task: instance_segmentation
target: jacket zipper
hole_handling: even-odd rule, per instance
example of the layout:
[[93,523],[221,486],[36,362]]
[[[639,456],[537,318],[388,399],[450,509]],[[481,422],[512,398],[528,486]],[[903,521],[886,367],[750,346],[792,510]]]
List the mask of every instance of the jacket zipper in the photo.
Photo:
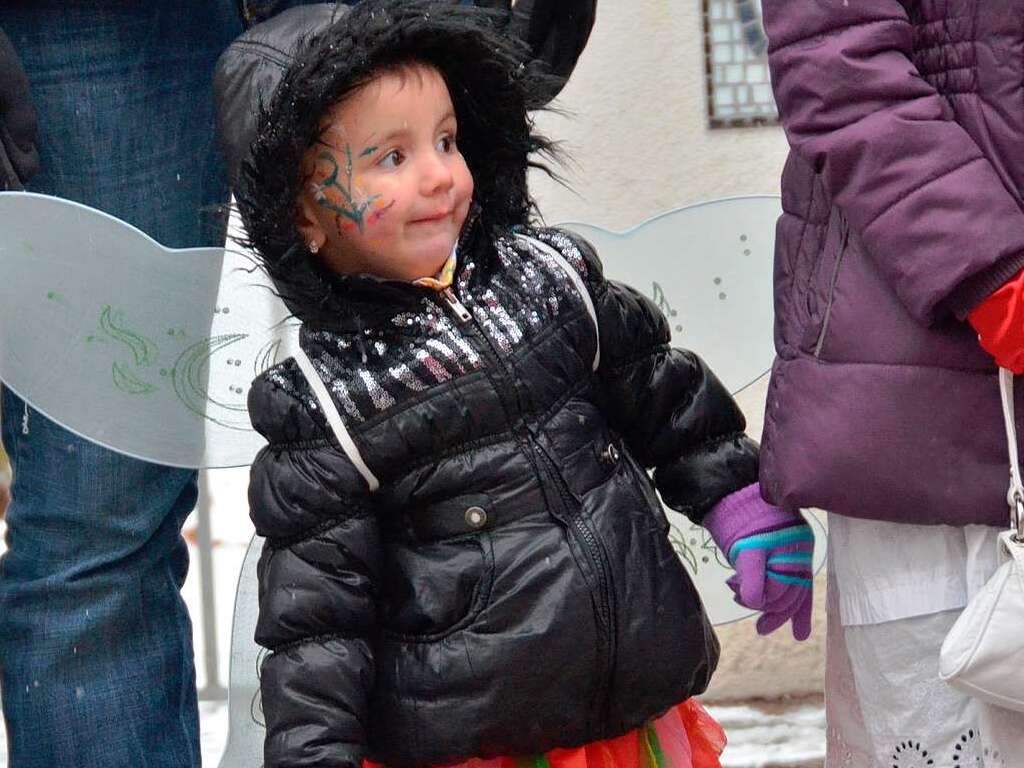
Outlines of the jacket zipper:
[[820,358],[830,322],[835,290],[841,265],[847,249],[849,234],[849,226],[844,217],[840,216],[841,241],[839,251],[831,274],[826,306],[821,328],[815,346],[813,355],[816,359]]
[[[539,442],[535,428],[524,420],[525,430],[512,430],[515,436],[525,450],[524,452],[539,477],[547,476],[549,482],[557,491],[560,510],[554,513],[556,518],[580,544],[589,561],[593,572],[598,582],[597,611],[599,643],[598,654],[605,673],[601,681],[595,703],[595,712],[600,713],[605,705],[605,692],[610,682],[614,660],[613,645],[614,637],[613,624],[614,614],[611,603],[610,570],[604,548],[587,522],[582,516],[554,462]],[[488,336],[478,327],[471,314],[449,286],[440,293],[444,303],[461,324],[467,325],[473,334],[482,339],[493,367],[506,377],[510,375]],[[517,406],[521,416],[523,407]]]
[[534,450],[547,470],[552,483],[558,491],[563,511],[566,512],[565,524],[573,529],[586,546],[586,550],[591,560],[595,575],[598,579],[601,589],[599,608],[599,617],[605,631],[609,633],[607,639],[610,645],[612,637],[613,613],[611,609],[610,591],[608,587],[609,579],[609,568],[603,546],[585,519],[579,513],[563,480],[558,473],[554,462],[543,447],[534,440]]
[[[597,645],[598,667],[603,671],[593,704],[593,716],[603,731],[607,702],[607,689],[611,682],[615,657],[614,644],[615,634],[610,585],[610,568],[604,548],[589,524],[581,514],[552,459],[536,438],[531,436],[530,447],[543,467],[551,485],[557,490],[562,514],[554,513],[571,537],[575,538],[586,556],[598,585],[596,598],[598,641]],[[540,475],[537,463],[531,460]]]
[[472,320],[472,316],[455,294],[451,287],[446,287],[441,294],[449,308],[461,323],[465,323]]

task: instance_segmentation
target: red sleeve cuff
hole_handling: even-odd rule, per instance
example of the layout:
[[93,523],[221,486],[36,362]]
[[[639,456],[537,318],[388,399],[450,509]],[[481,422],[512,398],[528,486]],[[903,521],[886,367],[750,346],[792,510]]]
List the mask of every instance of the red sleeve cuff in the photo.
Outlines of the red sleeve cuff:
[[996,363],[1017,373],[1024,372],[1024,279],[1024,269],[999,288],[968,314],[968,320],[978,334],[980,345],[996,359]]

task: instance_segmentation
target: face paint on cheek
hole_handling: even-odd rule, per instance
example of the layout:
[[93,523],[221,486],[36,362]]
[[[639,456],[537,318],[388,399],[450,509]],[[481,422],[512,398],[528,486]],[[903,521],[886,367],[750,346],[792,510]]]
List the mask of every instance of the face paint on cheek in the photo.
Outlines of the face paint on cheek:
[[383,205],[383,201],[378,199],[375,204],[375,210],[369,215],[367,220],[369,224],[373,224],[379,222],[397,202],[397,200],[393,200],[389,203]]
[[339,234],[344,235],[351,234],[362,229],[356,222],[355,222],[350,219],[341,217],[340,215],[336,217],[336,227]]
[[[351,147],[346,142],[344,176],[342,176],[342,168],[332,153],[322,150],[317,159],[325,164],[330,170],[320,187],[320,192],[315,197],[317,203],[337,215],[339,232],[342,231],[342,218],[353,224],[359,231],[363,231],[366,211],[379,199],[380,195],[364,196],[353,181],[353,168]],[[327,194],[328,189],[335,190],[340,194],[342,201],[340,205],[329,198]]]

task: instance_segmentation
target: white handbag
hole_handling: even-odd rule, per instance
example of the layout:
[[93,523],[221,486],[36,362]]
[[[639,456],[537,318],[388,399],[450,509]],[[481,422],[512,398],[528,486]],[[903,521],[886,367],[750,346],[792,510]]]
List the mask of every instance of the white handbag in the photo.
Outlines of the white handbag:
[[1008,497],[1012,529],[999,534],[998,543],[1000,566],[979,592],[972,597],[946,637],[940,652],[939,674],[942,679],[965,694],[1001,707],[1024,712],[1024,557],[1024,486],[1021,482],[1013,405],[1013,374],[1003,368],[999,376],[1010,461],[1010,486]]

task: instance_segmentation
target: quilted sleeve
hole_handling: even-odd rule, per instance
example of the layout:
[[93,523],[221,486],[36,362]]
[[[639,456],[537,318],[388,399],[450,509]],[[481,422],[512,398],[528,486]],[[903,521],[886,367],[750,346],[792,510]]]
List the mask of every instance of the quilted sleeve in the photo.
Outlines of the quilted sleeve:
[[665,503],[698,523],[714,504],[731,493],[758,480],[758,445],[745,434],[745,418],[730,394],[700,357],[689,351],[671,346],[670,324],[655,303],[630,286],[604,278],[601,262],[592,246],[577,235],[553,241],[577,249],[585,281],[592,298],[600,335],[600,365],[597,372],[602,391],[605,414],[611,426],[620,434],[634,457],[645,467],[654,470],[654,481]]
[[[769,39],[768,57],[780,118],[793,150],[817,170],[834,204],[840,207],[866,250],[912,315],[925,324],[953,313],[960,318],[1024,266],[1024,214],[991,160],[955,118],[951,103],[931,85],[914,64],[915,34],[921,33],[908,15],[907,2],[892,0],[763,0],[763,18]],[[940,45],[945,68],[970,80],[970,63],[959,59],[975,46]],[[932,23],[939,38],[972,21],[955,17],[951,8],[948,20]],[[988,109],[980,96],[967,90],[954,98],[975,100],[979,111]]]
[[329,438],[298,398],[261,376],[250,391],[249,405],[255,427],[270,441],[252,465],[249,493],[250,512],[258,534],[267,538],[258,569],[260,608],[255,640],[271,652],[261,666],[261,696],[266,723],[265,768],[361,768],[367,739],[368,697],[375,679],[371,640],[376,620],[374,602],[380,558],[379,534],[366,483],[333,438]]

